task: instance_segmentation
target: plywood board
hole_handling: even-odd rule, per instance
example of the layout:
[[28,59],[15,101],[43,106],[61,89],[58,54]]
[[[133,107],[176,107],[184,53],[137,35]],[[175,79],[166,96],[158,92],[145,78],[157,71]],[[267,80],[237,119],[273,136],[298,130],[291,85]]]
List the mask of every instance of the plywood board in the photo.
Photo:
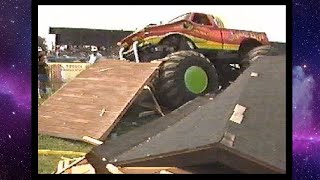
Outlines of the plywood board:
[[107,60],[96,63],[80,73],[77,77],[68,83],[55,93],[38,108],[38,130],[40,134],[45,134],[58,137],[79,140],[83,140],[82,137],[87,136],[100,140],[104,140],[113,128],[118,122],[135,99],[143,89],[144,85],[148,83],[153,77],[160,63],[138,63],[115,60]]

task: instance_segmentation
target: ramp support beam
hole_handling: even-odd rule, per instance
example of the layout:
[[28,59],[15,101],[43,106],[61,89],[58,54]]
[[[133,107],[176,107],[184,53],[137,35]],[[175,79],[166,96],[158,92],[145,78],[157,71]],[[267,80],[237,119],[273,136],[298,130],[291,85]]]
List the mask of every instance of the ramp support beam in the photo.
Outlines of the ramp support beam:
[[160,116],[165,116],[162,110],[161,109],[161,108],[154,94],[149,86],[144,86],[144,89],[147,89],[152,97],[153,101],[154,101],[156,110],[162,115]]

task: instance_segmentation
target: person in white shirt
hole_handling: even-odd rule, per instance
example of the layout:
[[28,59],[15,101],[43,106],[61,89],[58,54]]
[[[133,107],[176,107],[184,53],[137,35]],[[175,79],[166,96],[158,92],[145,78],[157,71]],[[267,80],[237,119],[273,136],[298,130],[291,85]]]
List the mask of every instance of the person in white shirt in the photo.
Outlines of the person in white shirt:
[[91,46],[91,51],[94,53],[90,54],[89,58],[89,62],[90,64],[94,64],[97,60],[101,58],[102,56],[98,51],[97,47],[95,46]]

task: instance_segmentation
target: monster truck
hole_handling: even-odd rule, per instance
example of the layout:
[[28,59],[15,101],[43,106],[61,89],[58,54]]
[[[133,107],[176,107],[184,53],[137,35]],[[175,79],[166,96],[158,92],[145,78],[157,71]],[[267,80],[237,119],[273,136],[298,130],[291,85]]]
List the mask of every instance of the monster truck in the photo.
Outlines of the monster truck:
[[212,15],[192,12],[184,14],[174,19],[163,25],[157,25],[151,24],[139,31],[132,33],[117,43],[120,47],[119,55],[120,59],[139,62],[149,62],[155,60],[159,60],[164,61],[159,69],[159,73],[153,84],[155,94],[160,104],[169,109],[174,109],[182,105],[188,101],[198,96],[209,92],[216,91],[227,86],[230,80],[230,70],[235,70],[229,66],[236,64],[235,68],[239,68],[239,72],[248,66],[250,59],[255,59],[256,55],[271,54],[275,52],[270,46],[266,33],[230,29],[226,29],[222,21],[217,17]]

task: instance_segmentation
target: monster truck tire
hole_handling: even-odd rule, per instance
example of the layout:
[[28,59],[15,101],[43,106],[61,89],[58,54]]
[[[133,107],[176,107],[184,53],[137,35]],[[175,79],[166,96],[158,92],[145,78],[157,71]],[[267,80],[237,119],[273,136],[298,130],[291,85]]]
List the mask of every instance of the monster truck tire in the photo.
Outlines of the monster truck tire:
[[264,56],[275,56],[279,54],[276,48],[273,47],[269,45],[264,45],[256,47],[251,50],[245,55],[242,58],[240,65],[241,69],[243,69],[247,68],[250,64],[250,63],[254,61],[258,58]]
[[171,110],[175,109],[198,96],[214,91],[218,89],[218,76],[215,68],[211,62],[201,54],[193,51],[180,51],[171,54],[164,58],[164,62],[159,71],[159,77],[156,81],[155,88],[155,93],[160,105],[165,107]]

